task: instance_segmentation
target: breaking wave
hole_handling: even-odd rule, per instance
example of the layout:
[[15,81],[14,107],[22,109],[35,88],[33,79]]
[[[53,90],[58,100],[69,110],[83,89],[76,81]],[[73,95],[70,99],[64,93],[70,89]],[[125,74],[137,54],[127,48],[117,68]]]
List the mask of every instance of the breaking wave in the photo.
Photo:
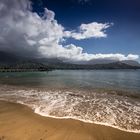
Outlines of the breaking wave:
[[43,116],[51,117],[56,118],[63,119],[67,119],[69,118],[78,120],[90,123],[93,123],[105,125],[113,127],[120,129],[124,131],[139,133],[140,133],[140,104],[139,100],[125,96],[119,96],[115,94],[108,94],[107,92],[101,93],[94,92],[92,91],[88,92],[83,90],[82,91],[78,90],[52,90],[46,91],[48,90],[26,89],[13,89],[12,91],[10,87],[10,90],[7,90],[3,91],[3,94],[0,94],[0,99],[7,100],[24,104],[30,107],[34,110],[34,112]]

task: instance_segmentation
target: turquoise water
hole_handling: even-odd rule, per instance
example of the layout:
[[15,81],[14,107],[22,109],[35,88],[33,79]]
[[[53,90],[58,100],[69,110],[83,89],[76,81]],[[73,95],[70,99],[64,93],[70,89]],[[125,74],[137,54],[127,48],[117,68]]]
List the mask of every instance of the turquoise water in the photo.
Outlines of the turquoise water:
[[91,71],[85,70],[55,70],[57,71],[43,72],[26,72],[20,73],[22,72],[12,73],[0,73],[0,83],[7,84],[17,85],[34,86],[39,87],[39,86],[43,87],[56,88],[80,88],[89,89],[96,88],[101,89],[99,88],[105,89],[103,88],[110,89],[116,89],[125,90],[136,91],[140,92],[140,70],[89,70]]

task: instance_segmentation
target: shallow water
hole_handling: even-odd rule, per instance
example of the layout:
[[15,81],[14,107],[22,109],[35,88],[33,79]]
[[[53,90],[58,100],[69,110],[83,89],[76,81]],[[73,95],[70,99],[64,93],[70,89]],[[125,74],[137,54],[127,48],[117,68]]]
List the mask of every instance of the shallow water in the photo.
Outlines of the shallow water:
[[138,70],[102,70],[96,70],[86,71],[88,70],[80,71],[82,70],[74,71],[70,70],[64,71],[60,71],[44,72],[27,73],[29,72],[21,73],[0,73],[0,88],[1,92],[0,95],[0,99],[13,101],[25,104],[32,108],[37,113],[44,116],[49,116],[59,118],[71,118],[81,120],[86,122],[102,124],[118,128],[122,130],[140,133],[140,71]]
[[49,88],[76,88],[89,88],[87,89],[97,88],[120,89],[127,90],[136,91],[140,92],[140,70],[55,70],[57,71],[45,72],[27,72],[7,73],[0,73],[0,83],[6,84],[31,86],[40,87],[38,86],[44,87],[42,86]]

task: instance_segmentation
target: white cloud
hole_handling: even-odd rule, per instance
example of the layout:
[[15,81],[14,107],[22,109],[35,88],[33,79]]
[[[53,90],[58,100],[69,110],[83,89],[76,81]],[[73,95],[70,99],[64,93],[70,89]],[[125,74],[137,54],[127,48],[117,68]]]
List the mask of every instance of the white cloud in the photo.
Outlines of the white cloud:
[[31,3],[27,0],[11,0],[13,1],[5,0],[1,0],[0,3],[0,50],[10,51],[18,54],[19,55],[33,56],[48,57],[55,57],[60,58],[71,61],[87,61],[95,59],[100,59],[123,60],[134,60],[138,58],[138,55],[129,54],[128,56],[121,54],[90,54],[83,52],[83,48],[73,44],[69,44],[65,46],[62,45],[63,40],[69,38],[73,38],[78,40],[90,38],[95,38],[106,37],[107,35],[105,31],[112,25],[108,23],[100,23],[94,22],[87,24],[80,24],[79,31],[73,30],[75,31],[68,31],[60,24],[59,24],[55,18],[55,13],[52,11],[46,8],[43,17],[41,17],[36,13],[31,11]]
[[83,52],[83,48],[81,47],[76,46],[73,44],[69,44],[71,45],[68,45],[64,47],[61,45],[56,46],[56,45],[53,47],[49,47],[51,48],[47,47],[46,49],[46,46],[42,46],[40,49],[40,50],[44,56],[48,56],[49,57],[53,56],[54,57],[58,57],[63,59],[67,61],[74,61],[72,62],[77,61],[75,62],[82,61],[87,61],[100,59],[107,60],[121,61],[126,60],[135,60],[139,58],[139,56],[137,55],[129,54],[126,56],[123,54],[118,53],[116,54],[93,54],[85,53]]
[[112,24],[107,23],[103,24],[102,23],[92,22],[93,23],[85,24],[81,24],[80,28],[79,26],[79,30],[78,32],[74,31],[70,32],[71,31],[67,31],[65,32],[66,36],[67,37],[71,37],[78,40],[92,38],[94,37],[95,38],[107,37],[107,34],[105,33],[107,28],[109,28]]

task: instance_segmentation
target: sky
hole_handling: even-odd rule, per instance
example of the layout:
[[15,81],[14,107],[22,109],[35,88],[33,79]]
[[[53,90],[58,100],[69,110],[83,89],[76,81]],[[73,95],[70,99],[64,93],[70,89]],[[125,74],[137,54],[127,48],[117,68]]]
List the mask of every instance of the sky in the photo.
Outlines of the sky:
[[140,55],[140,11],[140,0],[31,0],[0,0],[0,50],[11,52],[19,55],[28,56],[41,57],[58,58],[63,59],[69,61],[87,61],[97,59],[122,60],[136,60],[140,61],[139,55]]

